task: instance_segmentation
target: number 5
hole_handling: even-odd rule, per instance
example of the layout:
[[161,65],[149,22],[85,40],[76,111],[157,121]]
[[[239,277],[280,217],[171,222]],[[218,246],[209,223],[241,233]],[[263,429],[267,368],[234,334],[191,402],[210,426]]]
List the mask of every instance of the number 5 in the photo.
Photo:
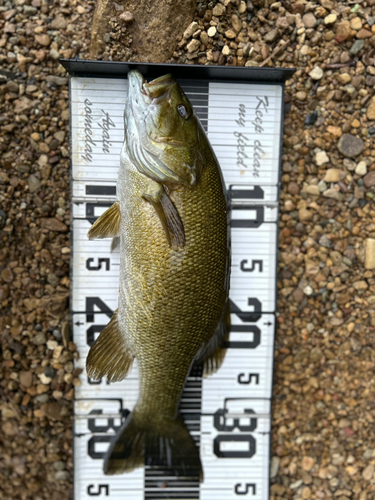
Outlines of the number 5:
[[109,485],[105,485],[101,484],[97,485],[98,489],[95,493],[95,491],[93,491],[94,485],[92,484],[90,485],[88,485],[87,491],[88,495],[93,496],[98,496],[102,494],[103,491],[105,495],[105,496],[109,496]]
[[248,260],[244,259],[246,260],[242,260],[240,264],[240,269],[244,272],[252,272],[255,270],[255,266],[258,265],[259,267],[259,272],[263,272],[263,260],[252,260],[251,263],[251,267],[246,267]]
[[256,494],[256,484],[254,483],[246,483],[245,485],[245,489],[244,491],[240,491],[241,483],[239,483],[235,485],[235,493],[238,495],[247,495],[251,488],[251,494],[254,495]]

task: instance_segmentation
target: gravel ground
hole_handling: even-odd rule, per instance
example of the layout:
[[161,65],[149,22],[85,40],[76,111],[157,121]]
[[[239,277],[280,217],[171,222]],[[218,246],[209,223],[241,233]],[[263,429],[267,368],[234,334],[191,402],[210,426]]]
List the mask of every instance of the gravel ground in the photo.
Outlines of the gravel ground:
[[[298,70],[286,86],[286,106],[280,223],[279,291],[273,417],[272,500],[305,499],[369,500],[375,498],[375,379],[374,375],[375,313],[375,143],[375,0],[297,2],[224,0],[198,3],[194,20],[177,46],[172,62],[186,63],[294,67]],[[71,497],[72,467],[71,421],[73,389],[80,382],[72,361],[79,355],[70,339],[68,310],[70,241],[68,110],[67,77],[57,58],[87,57],[94,2],[32,0],[0,1],[0,163],[0,285],[2,357],[0,396],[2,439],[0,445],[0,499],[64,500]],[[137,60],[137,55],[125,30],[129,17],[121,4],[115,4],[115,12],[121,11],[122,18],[112,18],[102,59]]]

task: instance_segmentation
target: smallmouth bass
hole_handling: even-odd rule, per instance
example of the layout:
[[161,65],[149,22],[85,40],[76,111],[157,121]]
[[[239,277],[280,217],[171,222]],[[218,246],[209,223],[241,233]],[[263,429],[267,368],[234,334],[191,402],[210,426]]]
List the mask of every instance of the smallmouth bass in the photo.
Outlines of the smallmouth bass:
[[125,139],[122,150],[117,188],[117,200],[93,225],[88,234],[89,238],[120,237],[120,273],[118,309],[91,349],[87,359],[87,373],[93,380],[107,376],[109,381],[124,380],[136,357],[139,368],[139,396],[135,407],[113,440],[105,457],[104,470],[105,474],[116,474],[132,470],[145,464],[145,451],[179,475],[203,476],[199,452],[178,411],[179,400],[190,369],[194,361],[205,361],[208,373],[220,367],[225,351],[220,347],[228,331],[229,303],[228,299],[230,264],[228,229],[228,212],[224,182],[218,162],[201,125],[188,99],[172,75],[166,75],[147,83],[138,71],[131,71],[128,76],[128,94],[124,117]]

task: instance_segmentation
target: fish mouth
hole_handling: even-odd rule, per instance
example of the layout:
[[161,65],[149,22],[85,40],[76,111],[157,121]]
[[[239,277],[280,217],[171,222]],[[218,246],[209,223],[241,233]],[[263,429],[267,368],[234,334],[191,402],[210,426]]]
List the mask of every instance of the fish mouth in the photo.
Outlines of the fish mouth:
[[[128,75],[128,85],[131,109],[134,111],[134,106],[146,112],[147,107],[151,104],[158,104],[164,100],[168,100],[173,87],[177,83],[171,74],[167,74],[157,78],[149,82],[147,82],[141,73],[136,70],[131,70]],[[185,143],[166,137],[160,137],[150,136],[149,138],[153,143],[166,144],[169,146],[179,148],[185,147]]]
[[169,94],[173,86],[176,82],[171,74],[168,74],[157,78],[148,83],[144,82],[143,85],[143,90],[145,94],[153,99],[160,99],[167,96],[165,94]]
[[145,80],[143,76],[140,72],[136,70],[133,70],[128,73],[128,78],[129,90],[130,92],[139,91],[142,87],[145,82]]
[[147,82],[141,73],[137,70],[133,70],[128,73],[129,90],[129,94],[134,97],[137,103],[137,97],[141,96],[145,104],[148,105],[152,102],[157,104],[163,100],[169,98],[172,89],[176,82],[171,74],[164,75],[149,82]]

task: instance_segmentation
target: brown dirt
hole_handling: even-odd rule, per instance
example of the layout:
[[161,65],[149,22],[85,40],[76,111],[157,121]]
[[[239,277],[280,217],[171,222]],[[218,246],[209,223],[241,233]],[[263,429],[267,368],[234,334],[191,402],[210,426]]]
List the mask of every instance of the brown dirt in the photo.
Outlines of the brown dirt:
[[[374,367],[375,321],[374,189],[375,183],[375,107],[373,95],[375,80],[375,0],[356,3],[332,0],[290,2],[224,0],[198,3],[192,28],[176,44],[172,60],[181,63],[217,64],[261,66],[297,67],[296,75],[287,83],[280,221],[279,290],[273,417],[272,500],[329,498],[369,500],[375,497]],[[69,126],[67,79],[57,57],[88,57],[93,2],[33,0],[18,0],[14,4],[0,0],[0,165],[0,288],[2,348],[0,391],[3,436],[0,448],[0,499],[64,500],[71,496],[72,448],[71,434],[73,386],[80,381],[71,361],[78,355],[69,339],[66,302],[69,291]],[[137,60],[137,55],[123,20],[113,17],[102,59]]]

